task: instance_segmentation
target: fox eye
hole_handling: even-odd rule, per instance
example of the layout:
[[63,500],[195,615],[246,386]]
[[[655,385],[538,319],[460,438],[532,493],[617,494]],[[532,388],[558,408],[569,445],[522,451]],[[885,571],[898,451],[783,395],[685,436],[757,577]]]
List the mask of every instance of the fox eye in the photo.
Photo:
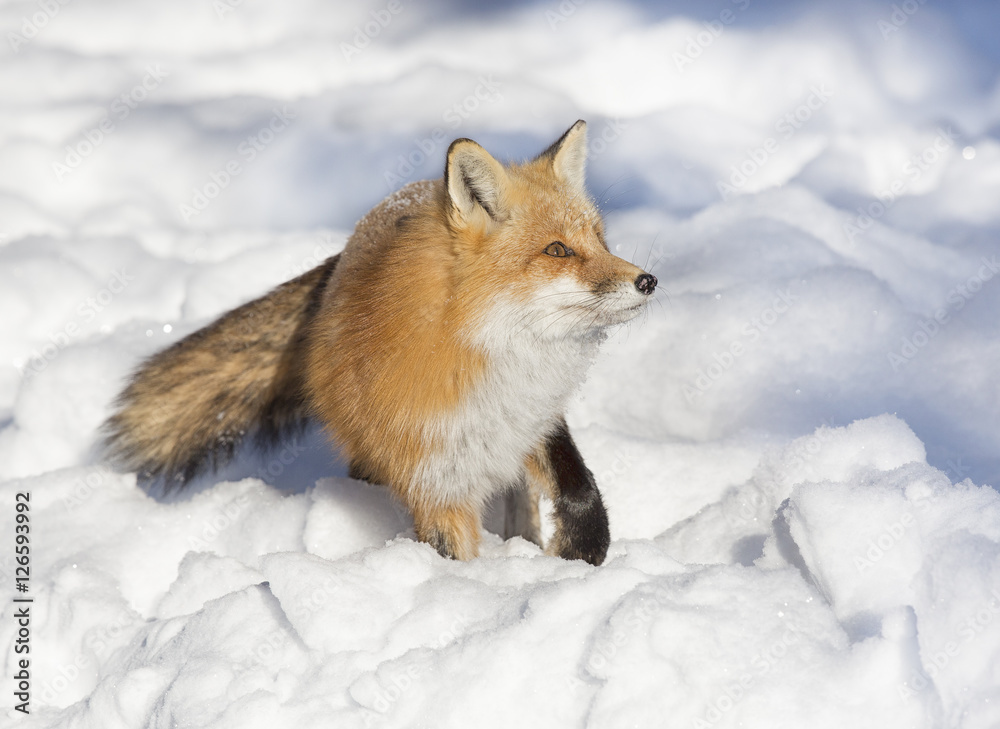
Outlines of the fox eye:
[[564,257],[574,255],[574,252],[563,243],[558,241],[550,243],[544,250],[544,253],[550,256],[557,257]]

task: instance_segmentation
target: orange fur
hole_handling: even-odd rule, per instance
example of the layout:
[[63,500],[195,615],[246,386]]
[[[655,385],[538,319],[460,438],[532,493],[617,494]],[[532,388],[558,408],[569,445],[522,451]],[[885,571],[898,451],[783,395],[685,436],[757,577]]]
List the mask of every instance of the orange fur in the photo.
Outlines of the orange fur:
[[[389,486],[418,515],[456,508],[464,514],[482,507],[476,503],[440,504],[420,491],[419,471],[427,456],[440,446],[432,424],[459,407],[489,366],[488,355],[469,338],[497,296],[526,301],[545,283],[568,272],[584,287],[597,290],[607,281],[635,280],[642,270],[608,252],[602,222],[588,196],[557,177],[550,158],[542,157],[524,164],[490,168],[505,177],[497,208],[505,212],[495,218],[482,208],[463,218],[451,203],[445,181],[422,183],[401,198],[390,198],[360,222],[354,236],[360,242],[353,258],[346,253],[334,274],[321,310],[312,325],[306,368],[306,383],[314,411],[354,465],[354,474]],[[478,530],[457,527],[454,537],[459,553],[475,553],[475,545],[464,545],[462,539],[478,539]],[[570,260],[541,254],[549,241],[562,241],[576,253]]]
[[411,506],[417,537],[422,541],[429,543],[440,551],[457,559],[466,560],[477,557],[480,538],[480,511],[474,504],[466,504],[442,506],[430,506],[417,497]]

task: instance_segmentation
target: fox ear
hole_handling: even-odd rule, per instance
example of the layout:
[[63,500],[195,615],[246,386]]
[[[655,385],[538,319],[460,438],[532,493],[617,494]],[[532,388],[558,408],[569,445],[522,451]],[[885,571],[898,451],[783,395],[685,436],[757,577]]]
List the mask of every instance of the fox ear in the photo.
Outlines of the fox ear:
[[539,157],[550,158],[552,163],[553,171],[558,179],[572,188],[579,190],[585,190],[585,171],[587,152],[587,144],[586,121],[578,120],[553,144]]
[[469,139],[462,138],[453,141],[448,150],[444,181],[451,207],[452,214],[459,223],[468,225],[484,213],[491,221],[500,222],[506,219],[509,210],[506,191],[508,186],[507,174],[502,165],[477,143]]

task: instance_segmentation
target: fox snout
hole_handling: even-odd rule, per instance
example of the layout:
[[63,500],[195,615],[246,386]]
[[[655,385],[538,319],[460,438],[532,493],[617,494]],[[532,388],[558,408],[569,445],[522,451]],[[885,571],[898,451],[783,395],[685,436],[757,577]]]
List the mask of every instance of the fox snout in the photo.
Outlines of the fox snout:
[[641,293],[648,296],[653,293],[658,282],[656,277],[651,274],[643,273],[636,278],[635,283],[636,289]]

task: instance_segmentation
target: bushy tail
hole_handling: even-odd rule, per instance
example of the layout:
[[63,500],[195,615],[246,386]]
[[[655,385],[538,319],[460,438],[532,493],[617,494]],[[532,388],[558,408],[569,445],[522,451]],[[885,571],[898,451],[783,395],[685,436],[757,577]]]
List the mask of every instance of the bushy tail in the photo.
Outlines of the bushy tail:
[[119,409],[104,425],[108,455],[120,465],[149,479],[163,477],[165,488],[182,485],[208,466],[216,468],[229,460],[246,435],[253,434],[261,445],[271,445],[286,433],[302,427],[308,416],[303,381],[305,335],[339,257],[335,256],[310,271],[275,288],[271,292],[232,311],[142,363],[116,402]]

